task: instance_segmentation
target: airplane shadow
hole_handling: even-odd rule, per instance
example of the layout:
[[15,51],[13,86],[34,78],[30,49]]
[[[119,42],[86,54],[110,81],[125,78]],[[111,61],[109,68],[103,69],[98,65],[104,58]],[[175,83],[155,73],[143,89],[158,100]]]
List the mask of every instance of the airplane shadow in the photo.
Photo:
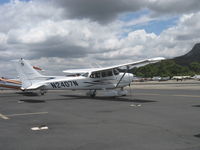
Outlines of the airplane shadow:
[[34,92],[16,92],[16,94],[19,94],[25,96],[39,96],[39,94]]
[[200,105],[194,105],[191,107],[200,107]]
[[125,97],[96,97],[92,98],[87,96],[75,95],[62,95],[60,96],[67,97],[71,97],[77,99],[85,99],[96,100],[109,101],[113,101],[118,102],[116,101],[121,102],[130,102],[143,103],[158,102],[153,100],[136,99],[132,99]]
[[33,103],[45,103],[47,101],[43,100],[31,99],[22,99],[18,101],[22,102]]
[[200,134],[196,134],[196,135],[193,136],[199,138],[200,138]]
[[77,101],[77,98],[73,98],[69,97],[70,98],[66,98],[58,99],[60,98],[52,99],[45,99],[47,100],[39,99],[20,99],[19,102],[35,103],[43,103],[51,101],[68,101],[75,100],[76,99]]
[[[91,100],[106,101],[123,102],[128,102],[141,103],[145,103],[158,102],[153,100],[137,99],[131,99],[127,97],[102,97],[104,96],[100,97],[96,97],[92,98],[87,96],[77,95],[59,95],[66,98],[47,99],[46,100],[40,99],[20,99],[19,102],[36,103],[43,103],[53,101],[64,101],[81,100],[89,100],[87,99]],[[32,96],[32,93],[28,93],[28,96]],[[38,96],[34,94],[36,93],[33,93],[33,96]],[[27,92],[25,95],[26,96],[27,96]],[[24,95],[24,93],[22,94]]]

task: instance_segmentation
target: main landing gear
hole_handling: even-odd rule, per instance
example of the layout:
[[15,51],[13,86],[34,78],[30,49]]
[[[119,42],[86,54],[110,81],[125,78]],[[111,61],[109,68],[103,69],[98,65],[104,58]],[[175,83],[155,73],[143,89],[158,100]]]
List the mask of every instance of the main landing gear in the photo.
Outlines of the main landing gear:
[[40,92],[41,95],[45,95],[43,94],[47,93],[47,90],[43,89],[41,89]]
[[96,90],[89,90],[86,94],[87,96],[94,97],[96,96]]
[[[102,94],[99,94],[107,97],[113,97],[122,96],[126,96],[128,93],[128,91],[123,89],[122,87],[121,89],[115,90],[110,89],[108,90],[103,90],[99,92]],[[96,94],[97,90],[89,90],[86,94],[86,96],[89,96],[93,98],[97,95]]]

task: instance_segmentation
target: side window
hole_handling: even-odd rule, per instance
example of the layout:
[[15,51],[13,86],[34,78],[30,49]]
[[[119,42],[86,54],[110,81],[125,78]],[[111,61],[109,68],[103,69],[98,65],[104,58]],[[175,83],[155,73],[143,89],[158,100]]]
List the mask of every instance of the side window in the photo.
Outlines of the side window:
[[96,72],[95,75],[96,78],[100,78],[100,72]]
[[108,76],[112,76],[113,74],[112,75],[112,70],[109,70],[108,72]]
[[102,73],[102,77],[106,77],[106,72],[104,70]]
[[100,72],[93,72],[90,76],[90,78],[100,78]]
[[112,70],[107,70],[102,72],[102,77],[114,76],[113,75]]
[[95,78],[95,74],[93,73],[91,73],[90,78]]

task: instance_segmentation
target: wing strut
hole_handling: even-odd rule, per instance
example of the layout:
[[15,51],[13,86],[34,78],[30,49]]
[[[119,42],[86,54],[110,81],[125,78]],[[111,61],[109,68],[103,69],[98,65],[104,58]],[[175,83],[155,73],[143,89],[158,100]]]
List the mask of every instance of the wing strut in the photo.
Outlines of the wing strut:
[[117,88],[121,81],[125,75],[129,70],[129,66],[126,66],[126,70],[118,82],[115,88]]

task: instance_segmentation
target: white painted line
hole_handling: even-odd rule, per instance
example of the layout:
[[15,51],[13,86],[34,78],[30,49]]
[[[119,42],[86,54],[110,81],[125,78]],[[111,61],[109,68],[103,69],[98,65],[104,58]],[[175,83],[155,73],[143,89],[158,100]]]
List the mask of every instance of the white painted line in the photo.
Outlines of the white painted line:
[[8,117],[2,114],[0,114],[0,118],[7,120],[10,119]]
[[141,107],[141,104],[132,104],[129,106],[134,107]]
[[15,114],[5,115],[11,117],[17,116],[21,116],[32,115],[36,115],[47,114],[49,112],[36,112],[34,113],[25,113],[19,114]]
[[21,104],[19,103],[24,103],[24,101],[20,101],[19,99],[18,103]]
[[46,126],[41,126],[37,127],[33,127],[30,129],[34,131],[43,130],[47,130],[49,128]]

